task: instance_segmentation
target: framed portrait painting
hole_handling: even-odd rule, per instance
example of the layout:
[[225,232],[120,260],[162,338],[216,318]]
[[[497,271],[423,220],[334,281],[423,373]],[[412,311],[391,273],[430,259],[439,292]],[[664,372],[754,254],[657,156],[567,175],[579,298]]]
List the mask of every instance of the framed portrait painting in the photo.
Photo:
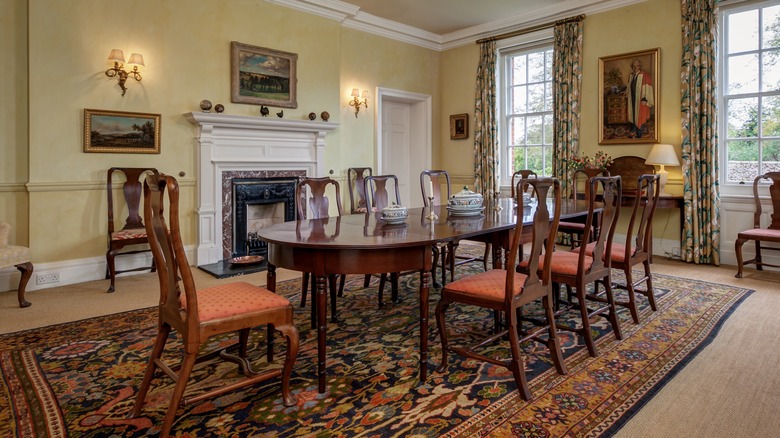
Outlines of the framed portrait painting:
[[450,138],[454,140],[455,139],[467,139],[469,135],[468,124],[468,114],[456,114],[450,116]]
[[245,103],[290,108],[297,108],[297,79],[296,74],[297,54],[244,44],[233,41],[231,45],[231,101],[235,103]]
[[659,133],[659,91],[660,85],[659,48],[640,51],[599,58],[599,144],[658,143]]
[[89,109],[84,109],[84,152],[111,153],[133,153],[160,154],[160,114],[139,113]]

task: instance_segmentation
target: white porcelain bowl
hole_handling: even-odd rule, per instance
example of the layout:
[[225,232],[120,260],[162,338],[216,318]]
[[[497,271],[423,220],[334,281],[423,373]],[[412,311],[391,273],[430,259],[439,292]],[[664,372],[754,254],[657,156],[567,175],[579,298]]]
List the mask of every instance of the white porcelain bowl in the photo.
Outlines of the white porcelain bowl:
[[402,206],[395,204],[391,204],[391,205],[382,209],[382,219],[400,219],[408,217],[408,211],[407,207]]
[[483,203],[483,196],[480,194],[472,191],[468,189],[468,186],[464,186],[463,190],[450,197],[448,201],[448,206],[454,208],[474,208],[481,207]]

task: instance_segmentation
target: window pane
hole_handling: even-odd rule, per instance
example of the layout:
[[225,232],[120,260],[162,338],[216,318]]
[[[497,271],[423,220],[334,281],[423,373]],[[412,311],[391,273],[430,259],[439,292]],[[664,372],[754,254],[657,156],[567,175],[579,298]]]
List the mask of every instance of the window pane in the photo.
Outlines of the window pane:
[[516,56],[512,58],[511,79],[509,84],[515,85],[528,83],[526,78],[527,70],[527,63],[526,56],[522,55],[523,56]]
[[758,141],[729,141],[727,144],[728,157],[727,162],[727,180],[731,182],[747,181],[751,181],[759,174],[758,151]]
[[553,144],[553,117],[554,116],[550,115],[543,116],[544,130],[544,144]]
[[771,6],[773,7],[764,8],[762,13],[763,29],[763,35],[762,42],[763,48],[767,48],[780,47],[780,6]]
[[511,145],[525,145],[525,118],[521,117],[515,117],[511,119],[510,127],[509,140]]
[[776,136],[780,137],[780,96],[768,96],[761,99],[761,128],[762,136]]
[[727,26],[729,27],[728,38],[727,53],[736,53],[751,50],[756,50],[759,48],[758,43],[758,10],[753,10],[729,15]]
[[533,116],[527,118],[527,145],[540,145],[542,144],[543,126],[542,127],[543,117],[539,116]]
[[545,52],[545,76],[544,80],[547,81],[551,81],[552,79],[552,75],[553,51],[549,50]]
[[[525,148],[511,148],[509,152],[510,152],[510,160],[512,164],[511,173],[513,173],[518,170],[528,168],[526,163],[525,156]],[[507,176],[511,179],[511,174]]]
[[528,112],[541,112],[545,110],[546,103],[545,100],[545,86],[543,82],[539,84],[529,85],[528,88]]
[[550,82],[546,82],[545,85],[545,111],[552,111],[553,100],[552,93],[552,83]]
[[780,161],[780,140],[765,140],[761,142],[762,152],[762,161],[764,165],[763,173],[767,171],[766,166],[770,165],[770,163],[774,164]]
[[528,62],[529,82],[540,82],[544,81],[545,77],[545,61],[543,52],[536,52],[528,55]]
[[772,91],[780,89],[780,50],[770,50],[772,51],[763,52],[762,55],[763,68],[762,73],[762,91]]
[[758,92],[758,54],[750,54],[748,55],[732,56],[728,58],[728,79],[729,83],[727,87],[727,94],[747,93]]
[[549,146],[545,146],[545,154],[546,160],[544,170],[542,174],[542,176],[551,176],[552,174],[552,145],[547,145]]
[[544,148],[540,146],[536,147],[531,147],[527,148],[527,153],[528,157],[527,162],[528,169],[541,169],[543,164],[543,158]]
[[511,113],[515,114],[524,113],[528,112],[527,107],[527,86],[518,86],[513,88],[512,93],[512,103],[510,107]]
[[727,138],[757,137],[758,133],[757,127],[758,115],[758,98],[749,98],[747,99],[736,99],[728,101],[727,112]]

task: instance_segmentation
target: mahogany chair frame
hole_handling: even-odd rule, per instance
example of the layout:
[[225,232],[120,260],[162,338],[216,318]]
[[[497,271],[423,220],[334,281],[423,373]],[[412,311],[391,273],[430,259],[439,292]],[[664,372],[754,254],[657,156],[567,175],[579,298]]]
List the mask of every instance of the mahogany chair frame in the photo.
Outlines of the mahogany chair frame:
[[[510,191],[512,199],[516,199],[516,193],[518,181],[524,179],[528,179],[532,177],[537,178],[538,174],[532,170],[528,169],[522,169],[513,173],[511,180],[511,186]],[[524,193],[527,189],[527,186],[524,186],[522,190]]]
[[[658,187],[660,175],[656,174],[646,174],[638,176],[635,189],[638,195],[634,199],[627,230],[625,245],[612,242],[611,257],[611,268],[623,271],[626,280],[625,284],[613,282],[613,288],[626,289],[628,296],[628,301],[615,301],[615,304],[628,308],[635,323],[639,323],[639,315],[636,300],[636,293],[646,296],[653,311],[657,310],[656,302],[652,282],[652,276],[650,267],[652,242],[652,223],[660,194]],[[641,278],[633,279],[633,267],[640,264],[643,266],[644,273]],[[588,244],[588,251],[592,255],[593,244]],[[645,289],[638,288],[644,281]]]
[[[764,266],[771,267],[780,267],[780,265],[772,264],[765,262],[762,257],[762,250],[780,251],[780,247],[762,246],[762,242],[767,243],[780,244],[780,172],[769,172],[755,178],[753,184],[753,195],[755,207],[753,228],[738,233],[735,245],[738,271],[735,278],[742,278],[744,265],[755,264],[757,270],[762,271]],[[759,185],[767,181],[771,182],[769,191],[773,212],[770,216],[770,224],[765,228],[761,227],[761,217],[763,213],[761,199],[759,195]],[[742,248],[744,243],[752,240],[755,244],[755,257],[747,261],[743,260]]]
[[[144,249],[120,252],[125,246],[147,244],[148,240],[143,221],[139,213],[141,197],[143,192],[141,176],[146,173],[154,173],[158,170],[150,167],[144,168],[134,168],[112,167],[107,170],[108,239],[108,248],[106,254],[107,269],[105,279],[110,279],[110,284],[107,292],[111,293],[115,291],[115,279],[117,274],[136,271],[155,271],[154,259],[149,267],[140,267],[116,271],[115,260],[117,256],[148,252],[150,249]],[[124,174],[126,179],[122,188],[126,205],[128,209],[128,215],[121,230],[115,232],[115,209],[113,191],[113,175],[118,172]]]
[[[295,195],[298,219],[324,219],[329,217],[330,202],[326,192],[331,185],[335,196],[338,216],[342,216],[343,210],[341,201],[340,184],[335,180],[328,177],[312,178],[302,178],[297,184]],[[346,275],[330,275],[328,281],[330,290],[331,322],[338,322],[336,300],[337,292],[339,297],[343,296],[343,292]],[[313,291],[315,290],[315,278],[308,272],[304,272],[302,278],[301,307],[305,307],[309,288]],[[311,320],[312,328],[316,328],[316,300],[312,300],[311,313]],[[339,284],[337,290],[336,283],[338,278]]]
[[350,205],[350,214],[360,213],[364,213],[369,210],[367,202],[367,198],[365,190],[364,180],[366,176],[371,176],[373,172],[371,167],[351,167],[347,169],[347,177],[349,185]]
[[[455,267],[466,263],[477,262],[482,263],[484,271],[488,269],[487,262],[490,251],[490,244],[485,243],[485,250],[482,257],[457,256],[458,241],[448,241],[446,244],[434,247],[434,256],[432,276],[434,280],[434,287],[440,287],[446,284],[446,267],[449,266],[451,282],[454,278]],[[433,206],[446,205],[448,199],[452,196],[451,185],[451,180],[449,174],[446,170],[424,170],[420,175],[420,186],[423,199],[424,207],[430,207],[430,201],[426,193],[426,178],[432,182],[433,190]],[[441,253],[441,283],[436,283],[436,268]],[[446,198],[442,198],[442,183],[446,189]]]
[[6,264],[0,265],[0,269],[9,266],[13,266],[20,271],[21,276],[17,289],[17,297],[20,308],[28,307],[32,304],[25,299],[26,286],[34,270],[34,266],[31,260],[31,253],[29,248],[25,247],[7,244],[11,229],[11,224],[4,222],[0,222],[0,259],[4,260]]
[[[296,397],[291,393],[289,383],[299,344],[299,335],[293,323],[293,309],[289,301],[266,289],[241,282],[228,284],[197,291],[181,238],[179,223],[179,189],[175,178],[156,173],[147,177],[144,187],[144,213],[151,251],[157,263],[160,292],[158,333],[130,417],[139,416],[156,370],[161,369],[176,382],[160,433],[160,437],[168,437],[179,405],[193,403],[280,376],[283,402],[286,407],[296,404]],[[222,352],[221,357],[238,362],[246,379],[188,398],[183,397],[192,370],[198,358],[200,348],[212,336],[236,331],[239,336],[238,356]],[[272,337],[273,330],[281,332],[287,340],[286,358],[282,369],[274,369],[259,373],[253,370],[247,358],[247,343],[251,328],[268,324],[268,362],[273,361]],[[210,315],[201,321],[204,305],[198,303],[210,290],[211,300],[238,294],[248,297],[243,305],[251,306],[254,310],[237,311],[232,314],[221,316]],[[171,330],[176,330],[182,339],[183,357],[178,373],[161,360],[163,351]],[[165,190],[168,194],[168,226],[163,216]],[[183,293],[185,300],[179,300]]]
[[[518,215],[506,262],[507,269],[495,269],[460,279],[443,288],[435,312],[438,329],[442,345],[442,360],[436,372],[443,373],[447,371],[448,353],[453,352],[462,356],[506,367],[512,372],[520,396],[525,400],[531,400],[533,395],[528,386],[520,344],[529,340],[547,344],[557,371],[561,374],[567,373],[556,329],[551,282],[551,257],[554,251],[554,242],[561,211],[560,202],[561,197],[559,180],[551,178],[523,179],[532,189],[539,200],[532,225],[531,254],[528,261],[529,270],[527,274],[519,274],[513,268],[519,259],[523,232],[522,215]],[[474,346],[466,347],[455,347],[450,345],[446,328],[445,313],[449,306],[455,303],[478,306],[502,313],[506,321],[506,328],[491,335]],[[519,316],[523,306],[539,299],[542,300],[546,322],[540,327],[532,327],[532,331],[524,331]],[[481,354],[476,350],[509,337],[511,359],[501,359]],[[555,209],[551,216],[546,200],[551,188]],[[517,207],[522,209],[522,196]],[[540,336],[546,332],[546,339]]]
[[[594,177],[601,176],[610,176],[610,172],[605,168],[600,168],[584,167],[574,171],[572,183],[572,199],[578,199],[582,198],[586,199],[590,199],[590,182]],[[559,232],[570,236],[572,249],[578,247],[585,243],[591,242],[584,239],[584,230],[585,224],[577,222],[562,221],[559,226]],[[579,182],[580,178],[584,178],[584,194],[579,194]],[[588,234],[591,239],[595,238],[597,233],[592,230]],[[598,229],[600,224],[596,223],[593,225]]]
[[[375,211],[381,211],[393,202],[398,205],[401,205],[398,179],[396,175],[369,175],[364,178],[364,192],[367,196],[367,205],[371,205]],[[394,272],[389,274],[391,286],[391,299],[394,303],[398,303],[398,281],[401,273]],[[380,307],[384,305],[383,298],[384,287],[388,277],[388,273],[381,273],[378,291],[378,304]],[[394,201],[391,201],[390,194],[388,190],[388,184],[392,185],[394,193]],[[371,275],[367,274],[364,280],[364,286],[367,287],[370,280]],[[365,214],[374,214],[370,211]]]
[[[595,358],[598,353],[591,333],[590,320],[597,316],[604,316],[610,323],[617,340],[621,340],[622,336],[612,291],[611,272],[611,250],[621,203],[621,176],[608,177],[596,177],[590,179],[587,192],[588,212],[582,239],[590,239],[595,220],[601,220],[601,228],[590,252],[585,245],[569,251],[556,251],[552,256],[551,276],[556,303],[556,307],[561,304],[560,285],[566,285],[568,300],[564,304],[579,308],[581,315],[581,327],[571,327],[559,325],[559,329],[577,332],[584,338],[590,355]],[[595,215],[597,191],[602,188],[602,214]],[[600,303],[600,308],[588,309],[588,300]],[[529,268],[527,263],[523,262],[519,267],[522,272],[527,273]],[[587,286],[591,283],[595,284],[593,293],[587,293]],[[572,289],[576,291],[577,304],[572,304]],[[599,293],[600,284],[605,289]]]

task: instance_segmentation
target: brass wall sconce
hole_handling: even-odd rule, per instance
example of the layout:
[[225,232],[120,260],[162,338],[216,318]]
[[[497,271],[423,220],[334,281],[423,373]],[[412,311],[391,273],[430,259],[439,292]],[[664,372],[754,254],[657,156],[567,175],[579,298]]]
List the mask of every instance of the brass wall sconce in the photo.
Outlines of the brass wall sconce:
[[129,72],[123,69],[123,64],[125,61],[123,51],[119,49],[112,49],[108,58],[108,60],[114,62],[114,66],[105,71],[106,76],[111,78],[118,77],[119,86],[122,90],[122,96],[124,96],[126,92],[125,83],[129,76],[140,82],[142,79],[140,72],[138,70],[138,66],[145,66],[143,56],[138,53],[132,53],[127,65],[129,66],[133,66],[133,70]]
[[352,90],[351,95],[353,99],[348,103],[355,108],[355,116],[357,119],[361,104],[367,108],[368,106],[367,102],[368,92],[367,90],[363,90],[362,95],[362,100],[363,101],[359,100],[360,95],[359,90],[356,88]]

